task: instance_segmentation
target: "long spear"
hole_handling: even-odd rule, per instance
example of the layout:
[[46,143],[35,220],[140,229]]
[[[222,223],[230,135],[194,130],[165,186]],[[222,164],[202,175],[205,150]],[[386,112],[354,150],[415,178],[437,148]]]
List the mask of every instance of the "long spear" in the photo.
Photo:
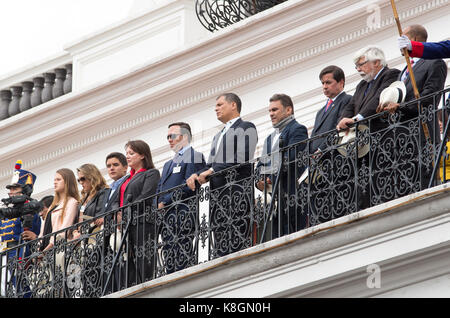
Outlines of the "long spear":
[[[420,97],[412,67],[410,60],[409,54],[407,48],[403,48],[403,54],[405,58],[407,65],[408,70],[414,93],[416,99],[419,99]],[[403,34],[402,29],[399,18],[395,3],[395,0],[390,0],[394,15],[394,18],[396,22],[398,31],[400,37]],[[424,131],[425,136],[428,140],[430,137],[428,127],[426,123],[422,122],[422,126]],[[418,113],[420,117],[421,111],[421,106],[419,102],[417,106],[418,108]]]

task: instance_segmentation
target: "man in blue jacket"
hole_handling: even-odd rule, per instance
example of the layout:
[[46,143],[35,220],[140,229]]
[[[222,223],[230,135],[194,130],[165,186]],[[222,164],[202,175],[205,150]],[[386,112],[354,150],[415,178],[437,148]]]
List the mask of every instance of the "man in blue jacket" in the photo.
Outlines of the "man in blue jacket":
[[398,38],[398,46],[400,50],[407,48],[409,52],[410,57],[417,57],[425,59],[441,59],[450,57],[450,40],[447,40],[439,42],[425,42],[411,40],[407,35],[403,35]]
[[158,184],[157,194],[158,209],[160,209],[164,216],[160,231],[163,243],[163,251],[162,255],[165,272],[170,273],[177,271],[189,266],[195,265],[196,258],[195,249],[193,243],[198,220],[196,205],[191,202],[195,192],[190,189],[186,186],[186,180],[194,173],[204,168],[206,163],[203,154],[194,150],[190,143],[192,139],[191,127],[187,123],[181,122],[169,124],[167,137],[171,150],[175,153],[173,158],[165,163],[162,172],[162,176]]

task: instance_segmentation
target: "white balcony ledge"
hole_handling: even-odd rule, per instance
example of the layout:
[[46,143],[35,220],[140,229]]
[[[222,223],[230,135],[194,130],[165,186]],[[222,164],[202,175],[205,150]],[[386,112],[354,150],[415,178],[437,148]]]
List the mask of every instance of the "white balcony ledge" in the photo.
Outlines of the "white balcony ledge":
[[[230,298],[295,297],[450,297],[450,234],[450,184],[445,184],[318,225],[242,251],[195,266],[113,294],[106,297],[193,297],[200,298],[219,297]],[[374,264],[380,268],[379,286],[371,285],[371,269]]]

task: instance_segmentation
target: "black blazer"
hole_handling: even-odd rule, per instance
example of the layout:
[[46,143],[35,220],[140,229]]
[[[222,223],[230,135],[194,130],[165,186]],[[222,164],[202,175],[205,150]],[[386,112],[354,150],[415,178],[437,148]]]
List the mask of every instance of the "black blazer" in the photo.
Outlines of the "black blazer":
[[[125,189],[124,195],[124,199],[123,206],[149,197],[156,193],[157,186],[160,179],[160,172],[156,169],[149,169],[145,171],[135,174],[134,176],[127,185]],[[119,186],[116,191],[118,195],[117,195],[113,204],[112,209],[118,209],[120,206],[120,189],[122,185],[125,181],[129,179],[129,174]]]
[[[396,80],[401,72],[397,69],[391,69],[386,66],[380,73],[376,79],[370,82],[370,88],[369,83],[363,80],[357,85],[356,90],[350,101],[343,109],[343,111],[339,120],[343,118],[351,118],[359,114],[366,118],[372,115],[376,114],[376,110],[379,104],[379,98],[382,91]],[[371,124],[371,130],[374,131],[385,127],[387,124],[381,122],[381,120],[374,120]]]
[[[109,194],[109,188],[104,188],[97,192],[97,194],[89,201],[85,207],[83,214],[89,216],[94,217],[101,214],[105,212],[106,208],[105,205],[107,201],[107,197]],[[80,203],[79,208],[81,208],[81,204]]]
[[[199,174],[213,167],[215,173],[236,165],[238,165],[253,159],[258,139],[256,127],[252,122],[245,121],[240,118],[227,130],[219,146],[217,143],[221,133],[221,131],[214,136],[208,161],[204,169],[197,172]],[[241,166],[237,171],[237,175],[235,181],[250,177],[252,173],[252,168],[250,164]],[[220,174],[211,178],[210,183],[211,188],[215,188],[223,186],[226,184],[225,174]]]
[[[325,113],[326,104],[317,112],[316,116],[313,130],[311,136],[312,137],[331,131],[336,129],[337,124],[344,107],[351,101],[352,95],[349,95],[344,92],[342,92],[334,101],[330,109]],[[310,153],[313,153],[319,149],[324,150],[328,147],[326,143],[327,137],[315,139],[310,142]]]

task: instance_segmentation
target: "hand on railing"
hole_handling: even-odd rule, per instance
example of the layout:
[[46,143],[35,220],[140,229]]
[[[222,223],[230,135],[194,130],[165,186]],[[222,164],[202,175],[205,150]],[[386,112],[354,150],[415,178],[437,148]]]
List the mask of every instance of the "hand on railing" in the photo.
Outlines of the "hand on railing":
[[346,134],[348,134],[348,131],[355,122],[356,121],[352,118],[343,118],[338,124],[336,127],[337,130],[340,131],[346,131]]
[[387,111],[392,114],[395,113],[400,105],[399,103],[389,102],[382,104],[380,103],[376,110],[376,113],[381,113],[379,112]]
[[205,183],[209,181],[209,177],[214,173],[212,169],[208,169],[200,174],[201,175],[194,174],[189,177],[186,182],[187,186],[193,191],[195,191],[196,187],[196,186],[200,186]]

